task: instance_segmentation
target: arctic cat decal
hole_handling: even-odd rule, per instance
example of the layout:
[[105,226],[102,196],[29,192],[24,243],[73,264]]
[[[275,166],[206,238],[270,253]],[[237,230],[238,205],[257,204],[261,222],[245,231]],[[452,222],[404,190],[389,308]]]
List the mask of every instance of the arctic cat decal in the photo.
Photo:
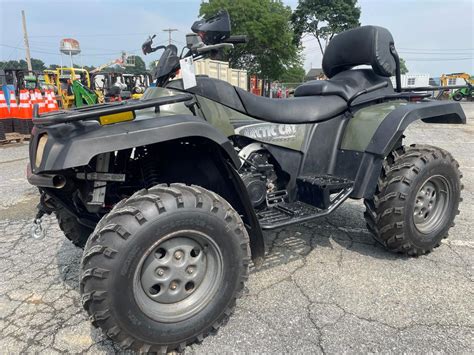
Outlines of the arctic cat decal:
[[269,140],[285,140],[290,139],[296,137],[297,129],[296,125],[261,123],[257,123],[259,124],[254,124],[240,127],[235,129],[237,134],[246,136],[254,139],[266,141]]

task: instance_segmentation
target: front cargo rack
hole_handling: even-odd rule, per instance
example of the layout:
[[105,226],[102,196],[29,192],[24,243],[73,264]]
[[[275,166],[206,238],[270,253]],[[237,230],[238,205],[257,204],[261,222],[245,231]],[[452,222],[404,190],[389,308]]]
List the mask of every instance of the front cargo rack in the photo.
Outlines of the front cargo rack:
[[43,126],[87,120],[98,120],[100,116],[102,116],[143,109],[193,100],[193,95],[189,94],[179,94],[174,96],[169,96],[143,100],[133,101],[128,101],[109,103],[99,104],[87,106],[70,110],[62,110],[39,115],[37,105],[35,105],[33,123],[36,125],[43,125]]

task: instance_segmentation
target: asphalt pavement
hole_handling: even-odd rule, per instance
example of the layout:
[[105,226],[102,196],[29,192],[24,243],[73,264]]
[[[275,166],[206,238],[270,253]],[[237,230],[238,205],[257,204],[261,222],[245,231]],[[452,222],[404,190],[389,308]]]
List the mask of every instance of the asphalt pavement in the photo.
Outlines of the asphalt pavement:
[[[259,271],[252,270],[244,295],[238,302],[234,315],[218,333],[205,339],[203,343],[187,348],[188,353],[252,352],[256,353],[293,352],[327,353],[360,352],[474,353],[474,279],[473,275],[474,249],[473,233],[474,225],[474,104],[464,104],[468,117],[468,125],[414,124],[407,132],[407,142],[437,145],[450,151],[460,163],[465,187],[459,215],[449,237],[431,254],[416,258],[407,258],[391,254],[375,243],[365,227],[362,201],[350,201],[327,218],[265,234],[268,250],[265,264]],[[0,147],[0,353],[36,352],[111,353],[119,350],[91,325],[80,303],[78,276],[81,251],[64,238],[54,217],[45,218],[46,239],[34,240],[29,237],[38,197],[36,190],[27,183],[25,177],[28,149],[26,143]]]

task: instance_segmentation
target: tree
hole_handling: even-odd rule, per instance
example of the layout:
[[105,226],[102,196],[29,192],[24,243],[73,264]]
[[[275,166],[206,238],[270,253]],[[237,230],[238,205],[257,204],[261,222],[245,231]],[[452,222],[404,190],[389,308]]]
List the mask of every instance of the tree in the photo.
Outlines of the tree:
[[403,58],[399,58],[400,60],[400,71],[401,75],[406,74],[409,72],[408,68],[407,68],[405,60]]
[[293,41],[294,34],[291,25],[291,9],[283,4],[281,0],[211,0],[201,3],[200,15],[206,18],[216,14],[220,9],[226,9],[230,15],[233,35],[247,35],[249,40],[248,44],[236,45],[234,49],[225,52],[226,58],[233,68],[245,69],[251,74],[255,74],[268,79],[279,79],[286,69],[299,60],[299,54],[297,46]]
[[314,36],[318,42],[321,53],[324,54],[324,51],[330,41],[336,34],[354,27],[360,26],[359,20],[361,11],[357,4],[357,0],[299,0],[298,5],[292,17],[292,21],[295,32],[294,42],[298,44],[301,44],[301,39],[304,34],[310,34]]
[[304,67],[300,64],[296,64],[287,68],[280,78],[280,81],[284,83],[300,83],[304,81],[305,73],[306,73]]
[[130,66],[125,68],[125,73],[136,74],[140,74],[146,72],[146,65],[142,58],[139,56],[132,56],[130,57],[134,58],[135,65],[134,66]]
[[[45,63],[41,60],[39,59],[31,58],[32,69],[35,70],[42,71],[46,69]],[[26,65],[26,60],[25,63]],[[27,69],[27,64],[26,67]]]
[[[12,60],[5,62],[0,62],[0,67],[4,69],[22,69],[27,70],[28,68],[26,60],[22,59],[18,61],[14,60]],[[33,58],[31,58],[32,68],[34,70],[42,71],[46,68],[45,64],[42,60]]]

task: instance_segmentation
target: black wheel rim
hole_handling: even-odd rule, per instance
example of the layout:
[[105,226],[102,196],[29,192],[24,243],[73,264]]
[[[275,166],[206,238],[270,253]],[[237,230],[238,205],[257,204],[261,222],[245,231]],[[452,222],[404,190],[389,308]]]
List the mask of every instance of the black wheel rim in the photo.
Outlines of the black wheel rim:
[[222,284],[223,272],[223,258],[219,248],[212,238],[202,232],[191,230],[185,230],[169,234],[149,248],[140,260],[134,279],[134,295],[138,305],[145,314],[156,321],[170,323],[182,321],[189,318],[198,313],[210,303]]
[[447,218],[451,195],[451,191],[450,186],[447,181],[443,176],[438,175],[431,177],[424,182],[417,193],[413,211],[413,218],[415,226],[420,233],[429,234],[437,230],[444,222]]

